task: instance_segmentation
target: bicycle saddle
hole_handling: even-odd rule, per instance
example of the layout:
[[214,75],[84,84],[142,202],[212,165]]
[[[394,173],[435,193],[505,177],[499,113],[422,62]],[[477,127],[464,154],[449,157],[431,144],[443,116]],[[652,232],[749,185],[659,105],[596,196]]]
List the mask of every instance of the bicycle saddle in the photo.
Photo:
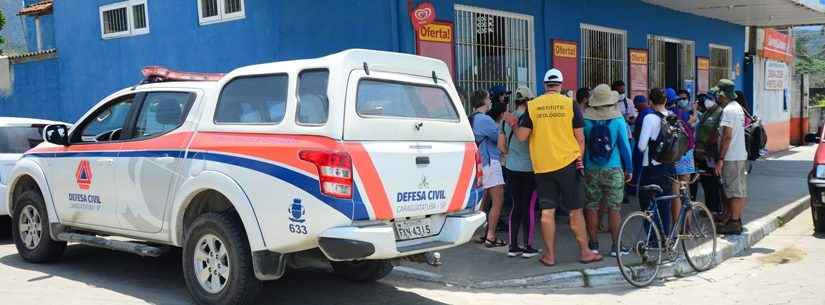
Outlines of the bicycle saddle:
[[654,191],[658,193],[664,192],[663,191],[663,189],[659,186],[655,184],[651,184],[649,185],[641,186],[640,189],[642,191]]

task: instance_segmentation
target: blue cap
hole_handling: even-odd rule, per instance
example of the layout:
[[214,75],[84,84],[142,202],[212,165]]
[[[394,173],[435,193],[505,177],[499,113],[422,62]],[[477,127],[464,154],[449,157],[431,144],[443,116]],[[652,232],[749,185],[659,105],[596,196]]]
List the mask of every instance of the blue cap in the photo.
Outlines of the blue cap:
[[493,97],[504,95],[508,95],[512,93],[512,92],[507,90],[505,86],[501,85],[495,85],[489,89],[490,96]]
[[645,96],[641,95],[638,95],[634,97],[633,101],[634,105],[638,106],[638,105],[642,104],[647,103],[647,99]]
[[665,92],[666,97],[668,102],[673,102],[679,99],[681,99],[673,88],[667,88]]

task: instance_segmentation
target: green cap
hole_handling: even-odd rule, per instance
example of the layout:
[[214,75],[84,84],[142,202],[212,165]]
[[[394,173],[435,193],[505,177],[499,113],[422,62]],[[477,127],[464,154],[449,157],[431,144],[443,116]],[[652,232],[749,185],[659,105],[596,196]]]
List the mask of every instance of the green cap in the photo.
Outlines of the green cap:
[[718,95],[727,97],[732,100],[737,98],[735,91],[735,83],[728,79],[720,79],[715,88],[717,89]]

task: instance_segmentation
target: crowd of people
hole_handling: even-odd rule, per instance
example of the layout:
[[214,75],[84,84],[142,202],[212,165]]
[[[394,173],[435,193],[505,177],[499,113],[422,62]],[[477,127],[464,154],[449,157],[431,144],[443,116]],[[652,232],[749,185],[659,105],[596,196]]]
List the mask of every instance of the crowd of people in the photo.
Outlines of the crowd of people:
[[[629,97],[622,81],[569,91],[562,91],[563,75],[558,69],[551,69],[544,75],[544,94],[535,98],[527,87],[519,87],[513,93],[501,85],[470,93],[469,102],[473,109],[469,118],[482,159],[484,201],[482,205],[488,216],[486,231],[476,240],[489,248],[508,246],[507,256],[530,258],[541,255],[539,262],[549,267],[556,264],[555,237],[557,212],[569,215],[569,225],[579,248],[579,261],[584,264],[603,260],[598,237],[600,231],[609,232],[612,244],[608,251],[610,256],[626,255],[628,249],[617,249],[623,207],[631,202],[629,196],[638,198],[639,209],[646,210],[653,197],[679,192],[680,181],[691,182],[691,199],[695,198],[701,185],[706,205],[713,213],[719,234],[742,234],[742,213],[747,199],[745,127],[751,120],[744,107],[744,96],[729,79],[720,80],[716,86],[692,99],[687,90],[654,88],[648,94]],[[653,155],[654,146],[660,145],[663,122],[675,122],[687,139],[687,150],[672,162],[660,162]],[[664,232],[668,231],[682,204],[676,198],[667,204],[657,204]],[[536,220],[539,220],[544,246],[543,253],[533,247]],[[636,186],[658,185],[662,191],[657,193]],[[506,240],[499,238],[496,233],[503,225],[508,233]],[[512,203],[507,216],[503,217],[505,201]]]

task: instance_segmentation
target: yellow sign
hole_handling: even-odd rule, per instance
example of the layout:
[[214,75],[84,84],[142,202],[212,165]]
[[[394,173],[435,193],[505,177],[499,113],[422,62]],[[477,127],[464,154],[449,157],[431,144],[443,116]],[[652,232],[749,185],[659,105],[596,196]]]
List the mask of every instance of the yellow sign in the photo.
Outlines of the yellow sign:
[[648,56],[647,52],[641,51],[630,51],[630,60],[631,64],[645,65],[648,64]]
[[700,70],[709,70],[709,59],[705,58],[698,58],[697,61],[697,69]]
[[577,57],[577,45],[568,43],[558,43],[558,42],[554,44],[554,56],[558,57],[575,58]]
[[436,42],[451,43],[453,39],[453,34],[452,27],[448,24],[431,23],[421,27],[418,32],[418,36],[419,40],[424,41]]

